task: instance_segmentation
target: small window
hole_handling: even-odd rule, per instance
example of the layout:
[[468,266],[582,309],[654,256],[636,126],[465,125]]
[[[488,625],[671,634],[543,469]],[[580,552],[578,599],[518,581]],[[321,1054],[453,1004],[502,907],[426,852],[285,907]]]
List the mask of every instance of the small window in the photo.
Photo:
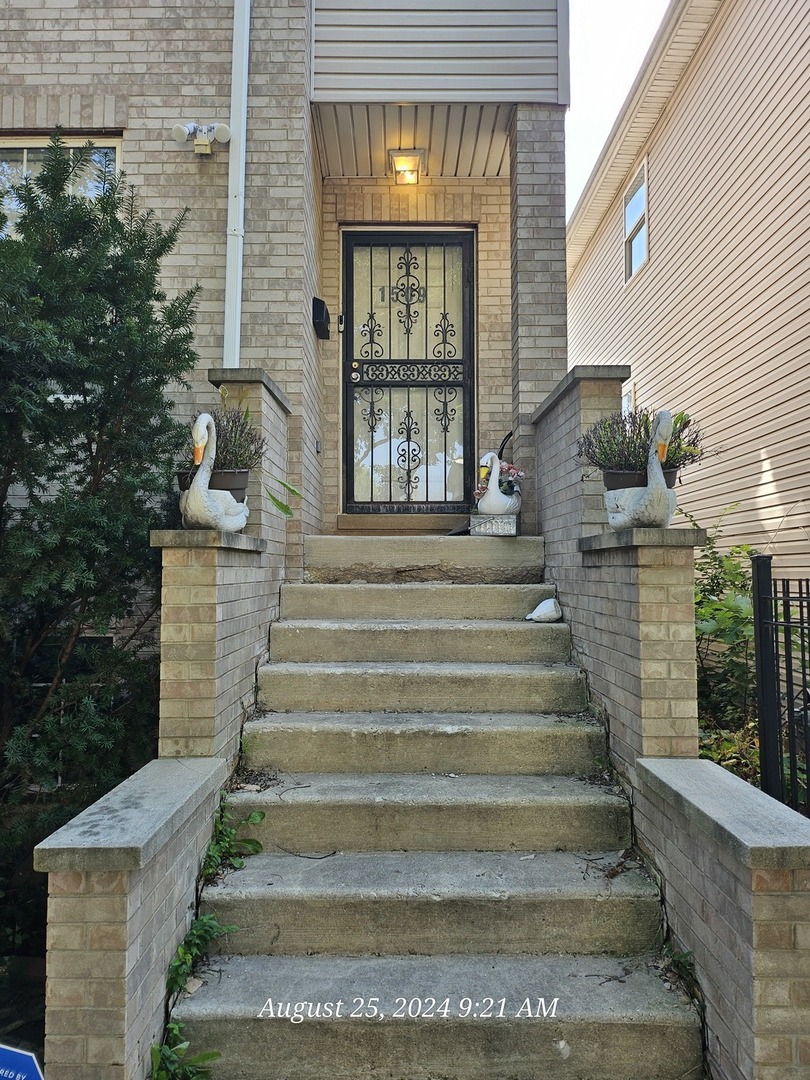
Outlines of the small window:
[[648,256],[647,193],[647,167],[645,162],[636,175],[624,198],[624,228],[625,280],[628,281],[646,261]]
[[[10,139],[0,140],[0,206],[9,219],[4,231],[12,235],[20,210],[16,200],[8,193],[9,185],[18,183],[24,176],[35,176],[41,171],[49,141],[45,136],[28,140],[14,141]],[[116,170],[119,166],[119,144],[108,140],[98,141],[91,139],[95,144],[92,153],[93,164],[99,168],[105,166]],[[95,169],[91,167],[81,179],[77,178],[74,193],[93,198],[99,190]],[[89,140],[85,138],[63,137],[66,153],[71,156]]]

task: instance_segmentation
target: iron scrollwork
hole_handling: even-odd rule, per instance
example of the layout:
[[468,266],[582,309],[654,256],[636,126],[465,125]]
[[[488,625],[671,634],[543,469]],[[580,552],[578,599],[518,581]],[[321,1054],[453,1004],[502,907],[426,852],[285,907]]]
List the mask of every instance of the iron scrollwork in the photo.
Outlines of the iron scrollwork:
[[384,347],[377,339],[383,335],[383,329],[376,317],[376,312],[368,312],[367,321],[360,328],[360,335],[367,339],[358,352],[363,359],[379,359],[384,354]]
[[394,303],[402,305],[396,314],[406,336],[410,335],[419,316],[416,303],[420,298],[420,283],[414,272],[419,268],[419,263],[411,248],[407,246],[397,263],[397,269],[402,271],[391,292],[391,298]]
[[452,402],[456,401],[458,394],[458,389],[450,387],[441,387],[433,391],[434,400],[439,403],[439,407],[433,410],[433,414],[443,432],[447,434],[457,414],[457,409],[451,406]]
[[422,447],[414,438],[421,433],[410,407],[405,411],[404,416],[397,429],[397,434],[403,437],[397,446],[397,464],[401,472],[397,479],[397,483],[403,490],[406,500],[411,500],[419,483],[419,477],[415,475],[422,461]]
[[448,313],[443,311],[432,336],[439,338],[432,351],[435,358],[443,360],[450,360],[455,358],[457,354],[456,346],[449,340],[457,335],[454,325],[450,322]]
[[451,382],[460,382],[463,377],[463,368],[461,364],[421,363],[392,363],[384,363],[366,364],[364,368],[364,378],[368,380],[383,381],[394,383],[405,383],[414,381]]
[[381,388],[365,387],[357,391],[356,397],[361,402],[368,402],[368,407],[361,410],[361,416],[365,420],[370,432],[373,433],[383,418],[384,412],[383,407],[377,407],[377,403],[383,400],[385,393]]

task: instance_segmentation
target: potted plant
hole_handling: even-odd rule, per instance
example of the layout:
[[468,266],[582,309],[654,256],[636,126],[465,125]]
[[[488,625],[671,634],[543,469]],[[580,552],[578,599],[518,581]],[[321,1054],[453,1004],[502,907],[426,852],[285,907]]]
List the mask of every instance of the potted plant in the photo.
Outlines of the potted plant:
[[[578,458],[602,470],[606,490],[613,490],[647,486],[647,464],[656,411],[638,407],[625,413],[615,412],[603,418],[586,431],[578,443]],[[674,487],[679,470],[699,461],[706,453],[703,433],[686,412],[680,412],[672,416],[672,433],[662,465],[667,488]]]
[[[267,448],[267,442],[253,422],[247,405],[229,405],[227,399],[227,388],[220,387],[221,405],[209,413],[214,421],[216,433],[216,451],[213,471],[208,482],[209,489],[230,492],[239,503],[245,500],[250,471],[261,463]],[[198,470],[191,455],[188,460],[177,470],[177,480],[181,491],[188,491]],[[287,517],[294,516],[291,507],[272,493],[267,486],[263,485],[265,493],[277,510]],[[276,477],[271,478],[287,492],[300,497],[302,493],[291,485]],[[198,412],[192,419],[192,424],[202,414]]]
[[[226,394],[222,393],[222,405],[211,411],[216,426],[216,452],[213,471],[208,485],[212,490],[228,490],[238,502],[244,502],[249,478],[249,471],[260,463],[266,448],[266,441],[253,424],[248,408],[227,405]],[[177,478],[181,491],[188,490],[196,474],[198,467],[190,457],[188,462],[177,471]],[[202,414],[198,411],[192,419],[192,424]]]

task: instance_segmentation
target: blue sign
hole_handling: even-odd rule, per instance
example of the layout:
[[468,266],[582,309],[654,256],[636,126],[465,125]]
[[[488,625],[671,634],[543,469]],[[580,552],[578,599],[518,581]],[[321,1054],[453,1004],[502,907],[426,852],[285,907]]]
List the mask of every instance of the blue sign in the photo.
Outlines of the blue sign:
[[44,1076],[34,1054],[28,1051],[20,1050],[0,1044],[0,1080],[44,1080]]

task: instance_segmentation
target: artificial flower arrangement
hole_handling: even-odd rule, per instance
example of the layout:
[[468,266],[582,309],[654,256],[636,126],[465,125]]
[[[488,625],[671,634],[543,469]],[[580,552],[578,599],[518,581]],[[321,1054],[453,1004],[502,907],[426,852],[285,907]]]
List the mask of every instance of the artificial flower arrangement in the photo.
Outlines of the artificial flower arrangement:
[[[525,471],[517,468],[514,464],[504,461],[500,461],[500,473],[498,483],[500,491],[506,495],[520,494],[520,483],[525,477]],[[487,475],[480,479],[479,483],[474,492],[476,502],[487,492],[488,470]]]

